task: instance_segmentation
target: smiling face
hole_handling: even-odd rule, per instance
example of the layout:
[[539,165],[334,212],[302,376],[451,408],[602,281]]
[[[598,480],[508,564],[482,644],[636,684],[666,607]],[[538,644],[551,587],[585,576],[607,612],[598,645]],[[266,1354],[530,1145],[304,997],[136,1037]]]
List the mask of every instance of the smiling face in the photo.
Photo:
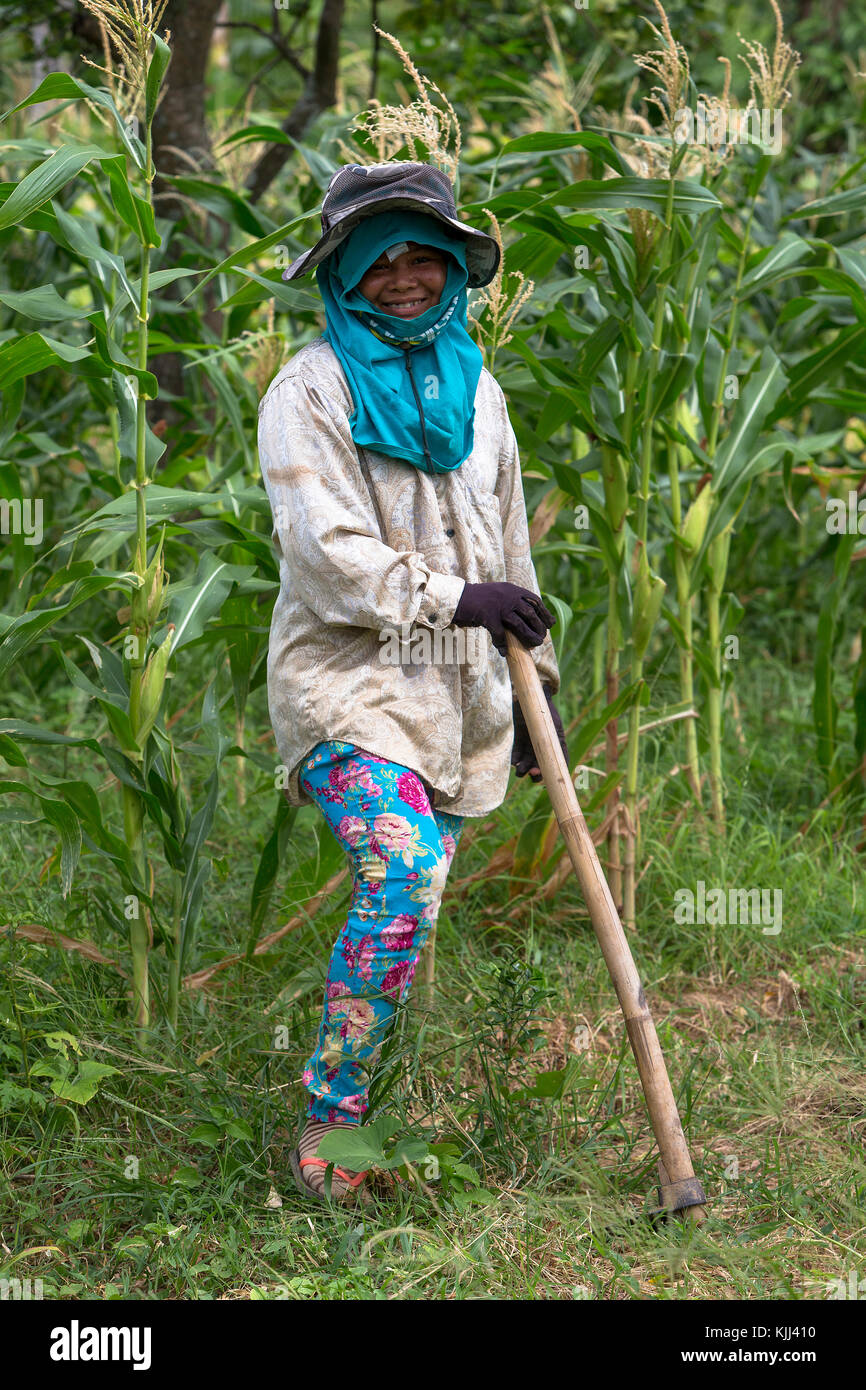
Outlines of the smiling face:
[[407,242],[407,249],[390,262],[384,252],[363,276],[358,285],[360,292],[379,310],[393,316],[407,319],[416,317],[439,302],[447,277],[447,253],[436,247]]

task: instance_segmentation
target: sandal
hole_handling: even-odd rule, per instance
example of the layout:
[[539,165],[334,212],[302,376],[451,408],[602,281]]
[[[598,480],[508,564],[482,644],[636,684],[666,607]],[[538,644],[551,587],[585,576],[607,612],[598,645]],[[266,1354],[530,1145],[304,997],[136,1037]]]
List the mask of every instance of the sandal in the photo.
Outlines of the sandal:
[[[305,1196],[321,1203],[327,1204],[324,1188],[320,1191],[308,1181],[304,1174],[305,1169],[326,1170],[333,1162],[309,1152],[302,1158],[301,1149],[306,1132],[306,1128],[296,1148],[290,1155],[290,1163],[297,1188]],[[338,1165],[334,1165],[332,1174],[331,1201],[341,1202],[351,1199],[353,1195],[362,1196],[360,1189],[370,1170],[355,1173]],[[316,1137],[316,1147],[321,1136]]]

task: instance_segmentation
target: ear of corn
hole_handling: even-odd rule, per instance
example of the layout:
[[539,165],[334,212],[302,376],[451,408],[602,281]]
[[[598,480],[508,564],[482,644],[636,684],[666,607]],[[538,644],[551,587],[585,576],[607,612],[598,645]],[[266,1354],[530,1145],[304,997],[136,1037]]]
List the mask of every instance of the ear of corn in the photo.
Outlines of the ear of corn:
[[659,616],[665,592],[667,586],[661,577],[651,572],[645,550],[641,550],[637,583],[635,587],[633,603],[634,612],[632,628],[632,640],[635,653],[639,659],[643,658]]

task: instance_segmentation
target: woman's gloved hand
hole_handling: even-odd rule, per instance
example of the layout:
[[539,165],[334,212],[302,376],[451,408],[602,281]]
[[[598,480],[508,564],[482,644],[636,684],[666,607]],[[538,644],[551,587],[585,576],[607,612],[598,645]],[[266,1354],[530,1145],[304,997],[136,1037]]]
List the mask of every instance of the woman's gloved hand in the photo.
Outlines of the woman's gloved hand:
[[544,639],[548,630],[556,621],[539,596],[532,591],[508,582],[487,582],[475,584],[466,583],[452,621],[456,626],[483,626],[490,632],[495,648],[504,656],[506,652],[506,629],[510,631],[527,647],[538,646]]
[[[527,725],[519,702],[514,700],[513,707],[514,738],[511,761],[519,778],[528,772],[533,783],[542,780],[542,775],[537,763],[536,755],[533,749]],[[542,686],[563,755],[568,766],[569,758],[562,720],[554,704],[550,688],[546,682]]]

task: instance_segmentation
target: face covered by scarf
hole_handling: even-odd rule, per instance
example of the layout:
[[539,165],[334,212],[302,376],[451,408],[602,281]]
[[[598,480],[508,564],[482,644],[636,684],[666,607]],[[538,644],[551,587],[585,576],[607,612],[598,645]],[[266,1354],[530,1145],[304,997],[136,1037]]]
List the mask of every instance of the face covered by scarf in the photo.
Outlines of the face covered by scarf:
[[[474,398],[483,363],[482,354],[467,332],[467,275],[464,242],[429,215],[399,210],[366,217],[317,269],[317,280],[326,311],[327,328],[324,335],[341,361],[356,408],[348,420],[355,443],[433,473],[454,471],[472,451],[474,434]],[[361,278],[385,251],[408,241],[446,250],[447,278],[438,303],[410,320],[379,311],[358,289]]]

